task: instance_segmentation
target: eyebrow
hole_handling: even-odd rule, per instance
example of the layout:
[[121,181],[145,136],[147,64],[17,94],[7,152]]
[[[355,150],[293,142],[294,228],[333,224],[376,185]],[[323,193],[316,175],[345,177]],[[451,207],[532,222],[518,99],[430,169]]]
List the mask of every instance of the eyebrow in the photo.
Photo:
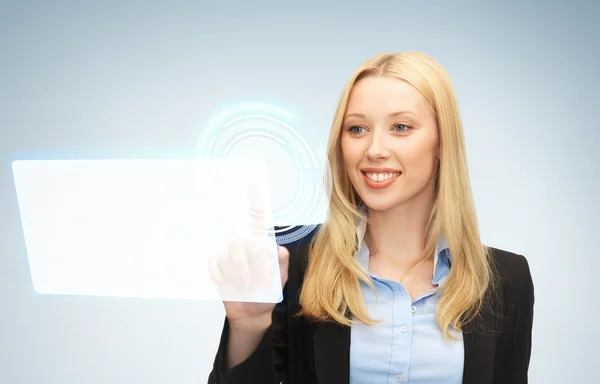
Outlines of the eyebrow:
[[[393,112],[388,115],[388,117],[396,117],[405,114],[409,114],[415,116],[417,116],[415,114],[409,111],[396,111],[398,112]],[[350,113],[345,116],[345,118],[352,117],[366,118],[366,115],[361,113]]]

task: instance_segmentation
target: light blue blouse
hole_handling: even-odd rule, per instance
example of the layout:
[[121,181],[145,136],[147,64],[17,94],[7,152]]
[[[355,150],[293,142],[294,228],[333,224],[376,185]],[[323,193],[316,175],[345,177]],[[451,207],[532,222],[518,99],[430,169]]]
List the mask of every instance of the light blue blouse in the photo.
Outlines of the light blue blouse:
[[[459,341],[445,341],[435,319],[435,314],[439,296],[434,289],[412,300],[404,287],[399,282],[377,277],[374,273],[369,272],[376,289],[378,297],[366,283],[361,282],[362,293],[369,313],[372,317],[384,322],[374,326],[367,326],[361,323],[353,325],[351,331],[350,364],[350,384],[392,383],[427,384],[462,384],[464,360],[464,346],[461,334],[455,333]],[[441,236],[438,240],[435,254],[432,283],[437,286],[442,285],[449,273],[451,266],[451,257],[445,236]],[[355,256],[368,272],[369,250],[364,241],[366,223],[360,222],[357,232],[359,247]]]

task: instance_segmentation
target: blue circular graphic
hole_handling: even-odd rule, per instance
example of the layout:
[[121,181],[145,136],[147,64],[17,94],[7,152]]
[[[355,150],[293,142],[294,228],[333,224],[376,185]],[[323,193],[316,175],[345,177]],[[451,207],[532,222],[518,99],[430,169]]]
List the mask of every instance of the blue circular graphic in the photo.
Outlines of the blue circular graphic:
[[[196,147],[196,156],[203,158],[227,158],[231,156],[233,148],[245,140],[259,138],[270,142],[282,148],[291,158],[298,176],[296,193],[283,209],[273,210],[273,216],[277,222],[284,222],[294,213],[310,214],[314,212],[319,202],[324,200],[328,203],[331,195],[331,172],[324,149],[320,148],[313,151],[302,137],[293,127],[295,122],[294,117],[291,113],[278,106],[265,103],[249,102],[234,105],[221,111],[213,117],[202,131]],[[277,243],[281,245],[291,243],[300,239],[309,234],[316,228],[315,224],[277,227],[272,232],[276,237]],[[321,167],[325,167],[325,178],[323,178]],[[288,222],[295,221],[291,218]]]

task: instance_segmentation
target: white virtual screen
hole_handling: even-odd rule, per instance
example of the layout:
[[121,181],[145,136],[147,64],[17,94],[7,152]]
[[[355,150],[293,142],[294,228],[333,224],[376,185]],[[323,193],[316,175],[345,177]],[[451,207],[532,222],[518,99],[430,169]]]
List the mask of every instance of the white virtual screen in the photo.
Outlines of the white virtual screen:
[[[54,160],[14,161],[13,171],[34,291],[43,294],[210,300],[226,300],[276,302],[282,298],[278,268],[269,268],[261,277],[260,286],[252,284],[244,289],[219,289],[209,275],[209,259],[226,252],[230,241],[252,232],[250,209],[258,209],[265,214],[261,224],[266,230],[272,226],[267,169],[263,161],[232,159],[159,159],[153,160]],[[276,243],[269,241],[268,254],[276,267]],[[265,231],[257,235],[263,240],[273,240]]]

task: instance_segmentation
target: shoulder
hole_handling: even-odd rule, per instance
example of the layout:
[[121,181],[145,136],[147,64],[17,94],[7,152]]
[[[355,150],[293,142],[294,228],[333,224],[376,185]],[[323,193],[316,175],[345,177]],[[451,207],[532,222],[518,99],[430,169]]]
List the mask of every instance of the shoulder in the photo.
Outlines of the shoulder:
[[497,304],[502,303],[504,308],[505,321],[512,322],[516,317],[521,321],[531,322],[533,314],[533,308],[535,300],[533,279],[530,269],[529,263],[525,256],[497,248],[488,247],[491,259],[493,263],[493,268],[496,275],[496,288],[491,291],[500,294],[500,296],[493,295],[501,300]]
[[505,250],[492,247],[487,247],[492,262],[493,262],[496,272],[498,278],[501,279],[504,284],[509,283],[526,283],[532,279],[529,263],[526,257],[522,255]]

